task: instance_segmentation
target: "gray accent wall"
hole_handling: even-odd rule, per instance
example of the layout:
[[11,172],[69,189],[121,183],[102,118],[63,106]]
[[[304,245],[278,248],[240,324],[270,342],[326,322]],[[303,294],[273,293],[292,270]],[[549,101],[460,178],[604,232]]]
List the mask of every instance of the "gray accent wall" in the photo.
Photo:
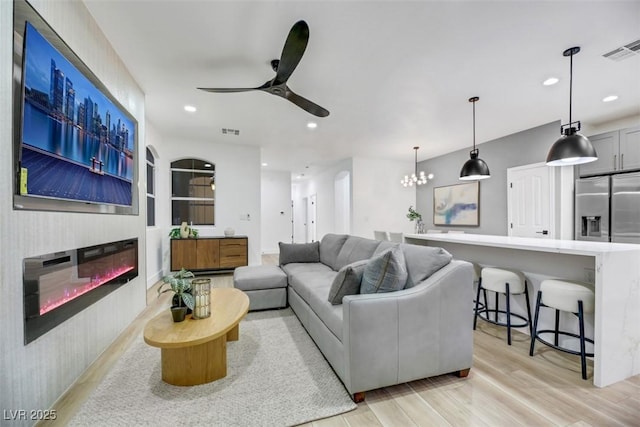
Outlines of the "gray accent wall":
[[468,233],[496,235],[507,235],[507,168],[537,163],[545,161],[549,148],[560,136],[560,120],[477,145],[479,156],[488,164],[492,178],[480,181],[480,218],[478,227],[442,226],[433,226],[433,188],[462,183],[459,179],[459,174],[463,164],[468,160],[472,144],[471,137],[468,148],[420,162],[418,169],[436,175],[426,186],[418,187],[416,197],[417,211],[421,213],[427,228],[447,230],[456,229],[463,230]]

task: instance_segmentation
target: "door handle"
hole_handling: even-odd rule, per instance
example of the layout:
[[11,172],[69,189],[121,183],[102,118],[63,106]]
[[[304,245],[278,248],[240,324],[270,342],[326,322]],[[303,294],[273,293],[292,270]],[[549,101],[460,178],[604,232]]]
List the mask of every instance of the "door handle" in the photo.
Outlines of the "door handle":
[[548,230],[545,230],[541,231],[535,233],[538,234],[548,235]]
[[613,165],[614,171],[617,170],[617,156],[618,155],[614,154],[613,161]]
[[620,156],[620,169],[623,170],[624,168],[624,154],[623,152]]

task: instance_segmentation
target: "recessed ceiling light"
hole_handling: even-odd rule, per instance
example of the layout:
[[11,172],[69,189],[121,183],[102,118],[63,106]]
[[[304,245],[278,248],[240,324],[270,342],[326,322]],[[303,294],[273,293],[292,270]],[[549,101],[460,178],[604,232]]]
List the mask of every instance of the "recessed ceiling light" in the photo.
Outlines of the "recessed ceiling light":
[[185,105],[184,108],[185,111],[190,112],[192,113],[197,111],[196,107],[189,105]]
[[614,101],[618,99],[618,96],[616,95],[609,95],[611,96],[607,96],[601,100],[604,102],[609,102]]
[[260,165],[262,165],[264,167],[268,166],[268,163],[264,162]]
[[548,77],[543,83],[543,85],[548,86],[553,85],[559,82],[559,79],[555,77]]
[[313,122],[308,122],[307,125],[308,128],[311,129],[315,129],[317,127],[317,123]]

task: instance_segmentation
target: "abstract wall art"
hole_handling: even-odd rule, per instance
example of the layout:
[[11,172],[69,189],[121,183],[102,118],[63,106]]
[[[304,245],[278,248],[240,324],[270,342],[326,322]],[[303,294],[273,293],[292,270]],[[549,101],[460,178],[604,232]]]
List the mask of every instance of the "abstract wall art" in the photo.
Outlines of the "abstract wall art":
[[434,225],[479,226],[479,182],[473,182],[440,187],[434,188]]

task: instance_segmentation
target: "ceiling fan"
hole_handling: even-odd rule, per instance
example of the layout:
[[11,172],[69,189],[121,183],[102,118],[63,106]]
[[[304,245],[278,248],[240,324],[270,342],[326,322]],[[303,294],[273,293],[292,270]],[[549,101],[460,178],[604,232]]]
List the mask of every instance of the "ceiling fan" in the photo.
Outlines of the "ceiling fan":
[[276,74],[274,78],[255,88],[197,88],[206,92],[222,93],[242,92],[256,90],[263,91],[286,99],[303,109],[312,114],[319,117],[325,117],[329,115],[329,111],[320,106],[293,92],[287,85],[287,81],[300,61],[308,43],[309,35],[309,28],[306,22],[302,20],[294,24],[289,33],[286,40],[279,60],[276,59],[271,61],[271,65]]

